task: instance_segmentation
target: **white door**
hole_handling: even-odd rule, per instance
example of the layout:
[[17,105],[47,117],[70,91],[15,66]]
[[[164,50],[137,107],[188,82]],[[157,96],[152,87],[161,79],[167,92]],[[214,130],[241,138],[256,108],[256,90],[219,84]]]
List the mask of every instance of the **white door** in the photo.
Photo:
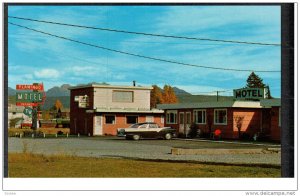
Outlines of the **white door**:
[[180,112],[179,115],[179,133],[184,133],[185,124],[184,121],[184,112]]
[[101,135],[103,134],[102,125],[102,116],[94,116],[94,134],[92,135]]
[[185,124],[185,134],[187,135],[188,134],[190,130],[191,120],[191,112],[186,112],[186,117],[185,121],[186,119]]

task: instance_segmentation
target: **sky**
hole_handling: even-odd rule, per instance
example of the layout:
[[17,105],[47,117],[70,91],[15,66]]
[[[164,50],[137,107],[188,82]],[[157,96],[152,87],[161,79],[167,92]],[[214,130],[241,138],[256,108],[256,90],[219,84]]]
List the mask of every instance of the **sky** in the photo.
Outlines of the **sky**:
[[[132,80],[136,81],[137,85],[148,86],[155,84],[161,87],[166,84],[180,88],[192,94],[216,94],[216,91],[223,91],[218,95],[232,95],[233,89],[245,87],[247,78],[251,72],[247,71],[243,72],[212,69],[182,65],[158,61],[122,54],[68,41],[8,24],[8,86],[14,88],[18,84],[43,83],[46,89],[65,84],[75,85],[93,82],[104,82],[114,85],[132,85]],[[56,22],[136,32],[224,40],[229,40],[281,44],[281,35],[280,6],[169,6],[53,6],[42,5],[38,6],[9,6],[8,11],[9,16],[21,17]],[[264,83],[270,86],[271,96],[280,97],[281,72],[255,72],[264,70],[281,71],[281,60],[280,47],[276,46],[256,45],[170,38],[121,33],[63,26],[9,18],[8,21],[17,24],[60,36],[102,47],[134,54],[189,64],[211,67],[252,70],[262,78]]]

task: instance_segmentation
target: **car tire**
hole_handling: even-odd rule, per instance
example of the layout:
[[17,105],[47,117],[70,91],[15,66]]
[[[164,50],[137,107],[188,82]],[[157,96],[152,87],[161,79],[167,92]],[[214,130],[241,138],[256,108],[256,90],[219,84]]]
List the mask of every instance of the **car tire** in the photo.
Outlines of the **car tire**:
[[168,140],[172,139],[172,137],[171,133],[166,133],[165,135],[165,139]]
[[139,140],[140,139],[140,135],[134,134],[136,135],[133,135],[132,139],[133,137],[133,140]]

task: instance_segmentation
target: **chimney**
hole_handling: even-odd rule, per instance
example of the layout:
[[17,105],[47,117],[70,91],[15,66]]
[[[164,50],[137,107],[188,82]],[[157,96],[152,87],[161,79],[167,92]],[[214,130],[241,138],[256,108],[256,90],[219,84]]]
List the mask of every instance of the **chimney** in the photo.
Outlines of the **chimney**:
[[134,80],[133,82],[133,86],[136,86],[136,81]]

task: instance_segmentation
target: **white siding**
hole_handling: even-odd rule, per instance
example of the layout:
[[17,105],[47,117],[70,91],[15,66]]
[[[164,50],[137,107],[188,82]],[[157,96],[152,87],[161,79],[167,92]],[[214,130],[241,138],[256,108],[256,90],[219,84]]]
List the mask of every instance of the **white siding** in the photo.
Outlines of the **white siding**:
[[[150,90],[140,89],[127,89],[111,88],[113,89],[105,88],[94,88],[94,107],[99,108],[109,108],[107,107],[114,108],[137,108],[150,109]],[[112,97],[114,89],[116,91],[126,91],[124,92],[132,91],[133,93],[133,102],[113,102],[113,101]]]

